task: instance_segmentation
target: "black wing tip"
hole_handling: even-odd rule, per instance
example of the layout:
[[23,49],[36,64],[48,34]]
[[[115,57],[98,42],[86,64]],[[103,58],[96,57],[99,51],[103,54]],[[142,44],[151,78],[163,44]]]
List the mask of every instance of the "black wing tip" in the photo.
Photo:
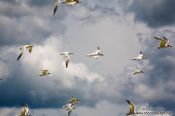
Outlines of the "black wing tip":
[[19,58],[18,56],[17,61],[19,61],[20,57]]
[[156,39],[160,39],[161,38],[155,37],[152,38]]
[[130,104],[130,100],[126,99],[126,101],[129,105]]
[[57,6],[55,6],[53,14],[53,17],[55,15],[57,10]]

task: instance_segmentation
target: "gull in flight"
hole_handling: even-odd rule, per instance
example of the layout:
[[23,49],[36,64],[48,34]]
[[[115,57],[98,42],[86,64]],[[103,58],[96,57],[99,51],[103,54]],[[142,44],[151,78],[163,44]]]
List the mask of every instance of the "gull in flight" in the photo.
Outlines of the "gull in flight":
[[46,70],[41,70],[41,72],[40,76],[48,76],[50,74],[52,74],[48,72],[50,71]]
[[88,54],[88,56],[94,58],[94,59],[98,59],[100,56],[104,56],[101,52],[100,54],[101,50],[99,46],[98,45],[97,50],[90,54]]
[[27,113],[29,113],[29,109],[27,104],[26,104],[22,106],[22,109],[20,114],[16,116],[32,116]]
[[21,51],[17,59],[17,61],[21,58],[25,50],[28,50],[29,53],[33,52],[32,51],[33,46],[31,45],[25,45],[22,47],[20,47],[20,51]]
[[78,0],[62,0],[64,1],[58,0],[54,0],[54,10],[53,14],[54,16],[58,8],[58,4],[59,6],[62,2],[63,3],[67,5],[72,5],[80,3],[82,3]]
[[126,101],[129,105],[129,113],[127,113],[127,116],[136,114],[135,109],[136,109],[136,105],[135,107],[134,102],[133,104],[130,100],[126,100]]
[[144,73],[141,68],[137,67],[136,68],[133,73],[134,76],[138,74]]
[[140,61],[146,59],[147,59],[143,54],[142,50],[141,52],[140,50],[140,54],[136,57],[130,60]]
[[81,101],[77,98],[73,96],[72,96],[70,100],[69,99],[69,103],[73,104],[74,105],[78,104],[79,101]]
[[129,101],[131,100],[126,100],[127,104],[128,102],[129,108],[129,113],[125,114],[128,116],[130,115],[134,116],[136,114],[143,114],[141,112],[137,112],[135,111],[136,107],[133,102]]
[[169,45],[169,40],[165,37],[163,36],[162,38],[154,37],[156,39],[160,41],[158,49],[159,47],[159,49],[162,48],[168,48],[173,46]]
[[68,51],[64,52],[59,54],[62,55],[63,55],[65,59],[66,63],[66,69],[68,67],[70,59],[70,55],[73,55],[73,53]]
[[73,110],[74,108],[75,110],[75,105],[71,104],[73,103],[69,103],[64,106],[62,107],[65,108],[68,112],[68,116],[70,116]]

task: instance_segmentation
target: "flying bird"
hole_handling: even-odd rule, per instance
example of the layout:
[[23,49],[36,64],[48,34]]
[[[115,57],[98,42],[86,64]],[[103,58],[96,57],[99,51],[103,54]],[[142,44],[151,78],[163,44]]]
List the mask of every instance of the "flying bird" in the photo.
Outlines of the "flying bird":
[[21,113],[18,115],[16,116],[32,116],[30,115],[29,114],[29,109],[27,104],[26,104],[22,106]]
[[162,38],[154,37],[155,39],[160,41],[158,49],[159,47],[159,49],[162,48],[168,48],[173,46],[169,45],[169,40],[167,38],[163,36]]
[[73,110],[74,108],[75,110],[75,105],[71,104],[73,103],[69,103],[64,106],[62,107],[65,108],[68,112],[68,116],[70,116]]
[[20,47],[20,53],[17,59],[17,61],[20,59],[25,51],[26,50],[28,50],[29,53],[33,52],[32,51],[33,46],[31,45],[25,45],[22,47]]
[[72,5],[80,3],[82,3],[78,0],[62,0],[64,1],[58,0],[54,0],[54,9],[53,16],[54,16],[58,8],[58,4],[59,6],[62,2],[63,3],[67,5]]
[[126,100],[126,101],[129,105],[129,113],[127,113],[127,116],[136,114],[135,109],[136,109],[136,105],[135,107],[134,102],[133,104],[130,100]]
[[46,70],[41,70],[41,72],[40,76],[48,76],[50,74],[52,74],[48,72],[50,71]]
[[88,54],[88,56],[94,58],[94,59],[98,59],[100,56],[104,56],[103,53],[100,53],[101,51],[100,47],[98,46],[96,51],[95,51],[92,53]]
[[131,59],[131,60],[140,61],[146,59],[147,59],[144,55],[142,51],[140,51],[139,55],[136,57]]
[[74,105],[78,104],[78,103],[80,100],[74,96],[73,95],[69,101],[69,103],[70,103]]
[[64,52],[59,54],[62,55],[63,55],[65,59],[66,63],[66,69],[68,67],[70,59],[70,55],[73,55],[73,53],[68,51]]
[[139,74],[144,73],[141,68],[137,67],[136,68],[133,73],[134,76]]

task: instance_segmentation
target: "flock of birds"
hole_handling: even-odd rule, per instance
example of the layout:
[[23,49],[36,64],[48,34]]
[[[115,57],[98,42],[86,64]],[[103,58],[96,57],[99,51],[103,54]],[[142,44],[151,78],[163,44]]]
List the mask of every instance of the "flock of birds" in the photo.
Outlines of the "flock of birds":
[[[53,14],[54,16],[58,8],[61,4],[72,5],[76,5],[74,4],[82,3],[78,0],[62,0],[64,1],[58,0],[54,0],[54,9]],[[76,108],[76,106],[80,100],[77,98],[73,96],[72,96],[70,100],[69,99],[69,103],[62,107],[65,108],[68,112],[68,116],[70,116],[71,112]],[[169,40],[165,37],[160,38],[156,37],[154,37],[155,39],[160,41],[158,49],[164,48],[168,48],[173,46],[169,45]],[[25,45],[22,47],[20,47],[20,52],[18,58],[17,56],[17,61],[19,61],[25,52],[27,52],[32,53],[33,47],[33,45]],[[64,56],[65,60],[65,67],[68,68],[70,60],[71,55],[73,55],[73,52],[66,51],[61,53],[59,54],[63,56]],[[92,53],[86,55],[94,59],[97,59],[105,54],[101,53],[101,51],[100,47],[96,47],[98,48]],[[133,102],[129,101],[131,100],[126,100],[126,101],[129,105],[129,113],[125,114],[128,115],[130,115],[139,114],[135,111],[136,107]],[[32,116],[29,113],[29,108],[27,104],[24,104],[22,107],[22,109],[19,115],[16,116]],[[142,61],[140,60],[148,59],[149,58],[145,57],[142,51],[140,51],[140,54],[134,58],[133,58],[130,60],[137,61]],[[41,72],[40,76],[44,77],[49,75],[50,74],[51,74],[48,69],[42,69]],[[134,76],[145,72],[139,67],[136,67],[136,68],[132,74],[134,75]],[[0,80],[2,80],[1,78]]]
[[[72,109],[76,109],[76,106],[80,100],[74,96],[73,95],[69,101],[70,102],[63,106],[63,108],[65,108],[68,112],[68,116],[70,116],[72,111],[74,110]],[[23,104],[22,107],[21,111],[19,115],[15,115],[18,116],[31,116],[29,113],[29,108],[27,104]]]
[[[155,39],[160,41],[159,44],[159,45],[158,49],[169,48],[174,46],[169,45],[169,40],[165,37],[163,36],[162,38],[154,37]],[[129,108],[129,112],[125,115],[130,116],[128,115],[142,114],[141,112],[136,112],[136,108],[135,104],[131,101],[130,100],[126,100],[127,104],[128,102]],[[145,54],[143,54],[140,50],[140,53],[137,57],[130,59],[136,61],[140,61],[145,59],[149,59],[143,55]],[[133,73],[134,76],[138,74],[144,73],[142,69],[138,67],[136,67],[135,71]]]
[[[159,46],[158,49],[167,48],[174,47],[170,45],[169,44],[169,40],[165,37],[163,36],[162,38],[154,37],[154,39],[161,41],[159,42]],[[147,57],[146,58],[141,50],[140,53],[137,57],[131,59],[131,60],[140,61],[145,59],[149,59]],[[136,67],[136,68],[132,74],[134,75],[134,76],[145,72],[139,67]]]

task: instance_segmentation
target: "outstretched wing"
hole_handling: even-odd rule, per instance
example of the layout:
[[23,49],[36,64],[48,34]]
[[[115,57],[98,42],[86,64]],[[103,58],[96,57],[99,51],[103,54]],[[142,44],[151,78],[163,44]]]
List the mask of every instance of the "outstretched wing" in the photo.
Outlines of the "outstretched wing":
[[71,109],[69,112],[68,110],[68,116],[70,116],[72,111]]
[[126,100],[129,105],[130,111],[129,109],[129,113],[134,114],[135,112],[135,106],[130,100]]
[[30,46],[29,49],[29,53],[33,52],[32,51],[32,46]]
[[58,8],[58,5],[62,2],[59,0],[54,0],[54,9],[53,16],[54,16]]
[[67,59],[66,62],[66,68],[67,68],[69,63],[69,59]]
[[164,40],[168,40],[164,35],[163,38]]
[[34,46],[28,46],[26,47],[29,51],[30,54],[32,51],[32,47]]
[[76,0],[66,0],[66,2],[74,2]]
[[53,17],[54,16],[57,10],[58,6],[56,4],[54,7]]
[[161,38],[155,37],[154,38],[158,40],[163,40]]
[[21,52],[18,57],[17,60],[18,61],[21,57],[23,54],[22,52]]

